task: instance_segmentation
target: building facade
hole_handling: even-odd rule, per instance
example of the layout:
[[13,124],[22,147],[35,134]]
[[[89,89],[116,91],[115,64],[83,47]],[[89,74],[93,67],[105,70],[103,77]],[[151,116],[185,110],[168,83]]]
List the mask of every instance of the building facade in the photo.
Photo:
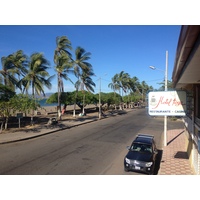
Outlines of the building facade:
[[173,72],[172,76],[172,80],[175,89],[181,90],[185,90],[187,93],[187,111],[186,116],[184,119],[185,130],[187,141],[187,151],[191,165],[193,168],[196,174],[200,174],[200,26],[196,25],[186,25],[181,27],[180,35],[179,37],[176,54]]

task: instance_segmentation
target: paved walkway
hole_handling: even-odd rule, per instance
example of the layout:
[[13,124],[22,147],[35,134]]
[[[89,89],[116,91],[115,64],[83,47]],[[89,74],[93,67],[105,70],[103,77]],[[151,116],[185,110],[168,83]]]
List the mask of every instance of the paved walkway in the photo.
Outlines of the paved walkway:
[[[194,173],[190,165],[188,157],[186,150],[186,137],[184,134],[184,130],[182,129],[176,129],[172,130],[168,130],[167,133],[168,144],[167,146],[163,148],[163,153],[159,171],[157,175],[193,175]],[[0,134],[0,144],[4,144],[28,139],[37,137],[61,130],[87,123],[89,123],[98,120],[98,116],[94,115],[96,116],[87,116],[73,120],[62,121],[62,124],[59,125],[59,127],[48,128],[43,125],[44,126],[39,126],[22,131],[18,131],[7,134]],[[106,117],[117,115],[117,114],[110,113]]]
[[167,131],[167,146],[163,148],[163,152],[162,159],[160,165],[159,175],[194,175],[194,172],[190,165],[188,156],[187,152],[186,141],[186,137],[184,131],[184,129],[173,129],[175,130],[171,130]]
[[30,128],[20,129],[14,129],[17,131],[13,131],[10,133],[4,133],[0,134],[0,144],[3,144],[16,142],[29,139],[38,137],[62,130],[88,123],[98,120],[98,116],[86,116],[82,117],[78,117],[74,119],[64,120],[60,122],[58,122],[58,125],[53,126],[43,125],[45,124],[32,126]]

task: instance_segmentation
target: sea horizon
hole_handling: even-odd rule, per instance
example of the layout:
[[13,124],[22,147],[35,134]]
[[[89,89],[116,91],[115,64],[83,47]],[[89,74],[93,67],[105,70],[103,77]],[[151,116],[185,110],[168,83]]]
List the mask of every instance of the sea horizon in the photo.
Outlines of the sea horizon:
[[[38,104],[39,103],[41,107],[45,107],[56,106],[59,104],[57,103],[46,103],[46,100],[48,99],[40,99],[42,100],[38,100]],[[61,106],[63,105],[62,103]]]

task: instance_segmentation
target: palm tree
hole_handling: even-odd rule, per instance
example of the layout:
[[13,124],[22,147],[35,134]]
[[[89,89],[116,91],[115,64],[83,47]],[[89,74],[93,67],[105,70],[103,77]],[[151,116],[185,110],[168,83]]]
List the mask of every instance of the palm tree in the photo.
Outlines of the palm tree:
[[112,77],[112,81],[113,82],[109,83],[108,87],[110,87],[114,92],[115,94],[116,90],[120,90],[120,85],[118,83],[118,74],[115,74],[113,78]]
[[[128,73],[124,73],[124,71],[121,71],[118,76],[118,81],[117,81],[119,86],[122,90],[122,100],[123,98],[123,92],[124,92],[126,93],[130,87],[130,75]],[[123,109],[123,106],[120,108]]]
[[[169,80],[167,80],[167,87],[168,89],[171,88],[173,89],[174,87],[173,86],[173,82]],[[160,84],[162,86],[158,89],[161,90],[165,90],[165,80],[162,82],[157,84]]]
[[[9,61],[10,59],[11,69],[13,70],[10,70],[13,76],[19,81],[20,81],[21,77],[23,77],[27,74],[28,70],[27,72],[28,62],[27,57],[23,52],[22,50],[18,50],[17,52],[8,56]],[[22,85],[19,85],[17,82],[16,85],[22,92]],[[15,77],[16,74],[19,77]]]
[[119,79],[121,83],[122,90],[126,93],[130,87],[130,75],[128,73],[124,73],[124,71],[122,71],[119,76]]
[[142,81],[138,87],[138,91],[141,96],[142,96],[142,103],[144,100],[144,94],[146,94],[147,90],[148,92],[149,87],[146,83],[145,81]]
[[131,99],[130,101],[132,102],[132,95],[130,94],[132,94],[138,91],[139,84],[140,86],[139,79],[135,76],[131,78],[130,77],[129,84],[130,88],[129,86],[130,95]]
[[[49,69],[50,64],[48,60],[46,60],[42,53],[34,53],[30,56],[30,60],[28,64],[28,71],[25,77],[20,80],[21,83],[19,84],[23,83],[25,87],[24,88],[27,92],[28,94],[28,89],[31,88],[32,94],[32,98],[35,99],[35,94],[39,95],[43,94],[45,97],[44,86],[48,88],[49,89],[51,89],[51,79],[55,76],[50,76],[46,69]],[[32,113],[31,122],[33,122],[33,111]]]
[[[96,86],[96,85],[92,80],[91,76],[95,75],[94,74],[91,69],[90,71],[84,70],[82,74],[80,76],[81,81],[80,86],[81,86],[81,90],[83,93],[85,90],[84,91],[85,87],[88,92],[94,92],[94,88],[92,88]],[[83,101],[83,108],[82,113],[85,113],[84,109],[85,103],[85,94],[84,92]]]
[[28,64],[28,71],[25,77],[21,79],[21,83],[22,81],[25,85],[25,86],[24,90],[28,91],[28,90],[31,86],[32,93],[32,97],[35,98],[35,94],[39,95],[43,94],[43,96],[45,96],[44,87],[45,86],[49,89],[51,89],[51,79],[55,76],[50,76],[48,72],[46,71],[50,68],[49,67],[50,64],[48,60],[46,60],[42,53],[34,53],[30,56],[30,60]]
[[[2,63],[2,69],[0,72],[4,77],[4,83],[5,85],[11,87],[15,92],[15,88],[16,86],[21,89],[21,86],[17,84],[20,79],[20,76],[24,76],[27,72],[27,57],[23,52],[22,50],[18,50],[16,53],[10,54],[10,55],[6,57],[2,57],[1,61]],[[14,76],[17,75],[18,75],[18,77]]]
[[139,80],[136,76],[135,76],[131,78],[130,81],[130,87],[132,92],[136,92],[139,85],[140,85]]
[[13,75],[13,66],[11,65],[10,58],[8,57],[2,57],[1,60],[2,66],[2,70],[0,70],[0,73],[3,77],[3,81],[5,86],[12,88],[13,92],[14,90],[14,86],[17,82],[16,78]]
[[[91,54],[90,52],[86,52],[86,50],[85,49],[81,47],[77,47],[75,51],[75,58],[74,63],[75,67],[76,67],[80,69],[75,72],[79,72],[79,70],[89,70],[93,67],[92,66],[89,62],[86,61],[90,59]],[[78,73],[77,75],[79,75]]]
[[110,87],[114,92],[115,106],[115,111],[116,109],[116,90],[120,91],[120,87],[118,83],[117,84],[118,78],[118,74],[114,75],[114,77],[112,79],[112,81],[113,82],[109,83],[108,87]]
[[0,74],[2,75],[4,84],[6,86],[8,86],[8,78],[9,74],[8,69],[9,71],[8,65],[8,61],[7,57],[3,57],[1,58],[2,70],[0,70]]
[[63,79],[68,80],[72,82],[70,78],[68,77],[68,73],[73,73],[73,70],[71,70],[72,64],[71,62],[70,64],[69,57],[65,54],[57,56],[56,57],[54,61],[56,65],[55,68],[55,69],[57,73],[58,85],[58,105],[60,109],[61,103],[61,99],[60,99],[62,91],[63,93],[64,91],[64,86]]
[[15,91],[14,93],[13,90],[6,86],[2,84],[1,83],[0,81],[0,102],[4,101],[2,102],[9,101],[9,99],[13,97],[15,95]]
[[[73,60],[74,67],[74,71],[75,75],[77,78],[78,79],[75,85],[76,90],[74,108],[73,116],[75,117],[76,103],[76,101],[78,90],[83,83],[85,78],[88,79],[89,79],[90,76],[94,75],[92,67],[92,65],[88,62],[86,61],[90,59],[91,53],[86,51],[85,49],[79,46],[79,47],[76,48],[75,53],[75,60]],[[88,80],[86,86],[85,84],[86,88],[87,88],[92,91],[92,90],[89,85],[91,82],[91,86],[94,86],[92,82],[92,80]]]
[[[70,65],[71,59],[71,53],[67,50],[72,50],[71,43],[69,39],[65,36],[60,36],[62,37],[56,37],[56,48],[54,54],[54,62],[56,66],[55,68],[56,68],[58,79],[58,103],[59,113],[61,113],[61,107],[60,100],[61,92],[64,92],[64,90],[62,78],[65,78],[66,76],[66,72],[64,76],[63,70],[64,72],[69,65]],[[61,118],[61,115],[60,116]]]
[[60,36],[62,37],[57,36],[59,37],[56,37],[56,46],[57,44],[54,54],[54,61],[56,58],[56,56],[66,54],[64,55],[69,55],[67,56],[71,57],[71,53],[68,51],[69,50],[67,49],[72,50],[71,43],[69,39],[65,36]]
[[3,77],[0,73],[0,84],[4,83],[3,82]]

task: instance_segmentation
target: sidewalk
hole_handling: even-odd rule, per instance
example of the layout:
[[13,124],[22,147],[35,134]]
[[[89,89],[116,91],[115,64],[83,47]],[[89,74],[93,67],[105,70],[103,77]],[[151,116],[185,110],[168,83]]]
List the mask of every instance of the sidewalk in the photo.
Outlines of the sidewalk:
[[49,126],[42,124],[44,125],[35,126],[28,128],[24,130],[17,130],[14,132],[6,134],[7,133],[3,134],[5,133],[0,134],[0,144],[3,144],[16,142],[24,140],[26,140],[38,137],[62,130],[69,129],[72,127],[73,127],[88,123],[98,120],[98,116],[86,116],[82,117],[77,117],[76,119],[66,120],[61,121],[58,126],[51,127],[47,127]]
[[[93,122],[99,120],[98,113],[93,113],[95,114],[89,114],[85,116],[80,117],[80,116],[75,117],[77,118],[64,119],[61,121],[59,121],[59,125],[48,127],[46,124],[36,125],[29,128],[21,129],[16,129],[10,133],[7,134],[5,133],[0,134],[0,144],[3,144],[16,142],[30,139],[38,137],[62,130],[69,129],[76,126]],[[101,119],[105,119],[108,117],[116,116],[131,111],[131,110],[127,109],[126,111],[114,112],[107,112],[105,117],[103,116],[102,115]]]
[[[172,130],[168,130],[167,133],[167,138],[168,142],[167,146],[163,148],[163,153],[158,174],[159,175],[194,175],[194,171],[192,169],[190,165],[188,156],[186,150],[186,137],[184,134],[184,130],[182,129],[176,129]],[[43,125],[44,126],[39,126],[29,129],[31,130],[17,131],[12,133],[6,134],[0,134],[0,144],[12,143],[15,142],[29,139],[37,137],[55,132],[61,130],[69,129],[69,128],[99,120],[97,115],[96,115],[91,116],[89,115],[84,117],[73,120],[62,121],[61,127],[52,128],[47,128]],[[107,117],[114,116],[119,115],[117,114],[109,113],[111,114],[107,114]],[[102,117],[102,119],[105,119],[106,117]]]
[[194,175],[194,172],[191,167],[189,161],[186,144],[186,137],[184,134],[184,129],[175,129],[173,130],[168,130],[167,133],[167,146],[163,148],[163,152],[162,159],[160,165],[159,175]]

